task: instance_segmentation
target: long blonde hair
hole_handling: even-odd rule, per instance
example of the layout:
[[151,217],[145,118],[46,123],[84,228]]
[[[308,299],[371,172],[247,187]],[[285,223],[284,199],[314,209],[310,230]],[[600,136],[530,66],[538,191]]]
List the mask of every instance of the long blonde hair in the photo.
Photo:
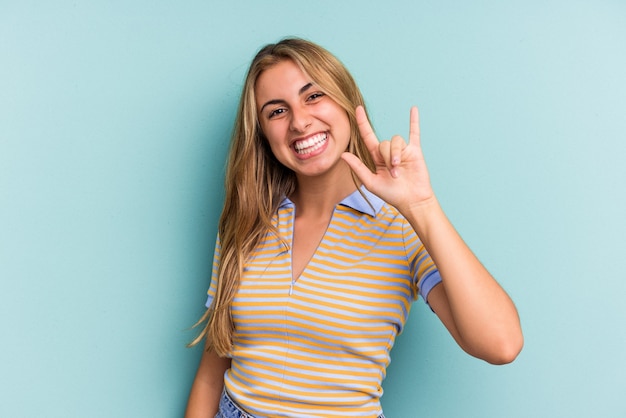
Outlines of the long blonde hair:
[[370,169],[374,170],[374,163],[359,133],[356,121],[355,110],[358,105],[364,105],[364,100],[353,78],[341,62],[324,48],[306,40],[295,38],[286,38],[275,44],[266,45],[257,53],[250,66],[244,83],[232,136],[225,181],[225,202],[218,226],[220,257],[217,275],[217,289],[211,305],[196,325],[207,322],[202,331],[190,345],[195,345],[205,337],[209,340],[207,346],[221,356],[227,356],[232,347],[234,328],[231,312],[231,308],[246,261],[254,249],[269,232],[277,233],[272,223],[272,218],[283,198],[292,194],[296,187],[296,178],[294,173],[279,163],[272,153],[260,127],[255,97],[255,83],[262,72],[284,60],[290,60],[297,64],[323,92],[338,103],[347,113],[351,127],[351,136],[347,150],[361,159]]

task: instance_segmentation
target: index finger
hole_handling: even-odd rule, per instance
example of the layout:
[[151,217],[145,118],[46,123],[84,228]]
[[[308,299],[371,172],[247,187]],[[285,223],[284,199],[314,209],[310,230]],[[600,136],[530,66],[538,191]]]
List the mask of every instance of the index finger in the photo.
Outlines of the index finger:
[[379,144],[379,142],[370,124],[363,106],[359,105],[356,109],[356,119],[359,130],[368,150],[372,152],[376,150]]
[[409,143],[412,144],[420,145],[420,133],[419,116],[419,112],[417,106],[413,106],[410,111],[410,116],[409,139]]

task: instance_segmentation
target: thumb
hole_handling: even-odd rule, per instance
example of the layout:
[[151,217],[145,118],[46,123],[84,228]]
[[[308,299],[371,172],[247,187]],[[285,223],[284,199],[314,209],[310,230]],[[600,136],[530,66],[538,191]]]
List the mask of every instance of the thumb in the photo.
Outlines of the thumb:
[[370,170],[358,157],[353,154],[348,152],[344,152],[341,157],[349,166],[363,184],[369,189],[370,184],[373,180],[374,174]]

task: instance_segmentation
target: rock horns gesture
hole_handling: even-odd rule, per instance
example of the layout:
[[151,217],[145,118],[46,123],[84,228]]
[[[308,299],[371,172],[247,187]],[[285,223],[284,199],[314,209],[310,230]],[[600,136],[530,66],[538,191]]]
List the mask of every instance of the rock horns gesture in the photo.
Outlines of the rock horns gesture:
[[370,171],[359,158],[350,153],[343,153],[342,157],[354,172],[367,189],[398,209],[402,213],[434,199],[434,195],[430,182],[429,176],[420,143],[419,113],[417,107],[412,107],[410,113],[409,136],[408,144],[400,135],[395,135],[389,140],[379,141],[373,130],[362,106],[357,106],[356,111],[356,117],[359,130],[364,141],[375,163],[375,172]]

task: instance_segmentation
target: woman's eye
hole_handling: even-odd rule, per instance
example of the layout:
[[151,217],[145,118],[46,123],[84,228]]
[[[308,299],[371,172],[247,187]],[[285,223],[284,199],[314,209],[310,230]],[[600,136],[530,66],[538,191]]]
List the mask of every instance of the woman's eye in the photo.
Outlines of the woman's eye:
[[320,98],[324,96],[325,94],[321,92],[315,92],[308,97],[308,101],[312,101]]
[[268,118],[272,118],[281,115],[283,112],[284,114],[285,109],[281,108],[280,108],[270,111],[270,113],[268,114]]

